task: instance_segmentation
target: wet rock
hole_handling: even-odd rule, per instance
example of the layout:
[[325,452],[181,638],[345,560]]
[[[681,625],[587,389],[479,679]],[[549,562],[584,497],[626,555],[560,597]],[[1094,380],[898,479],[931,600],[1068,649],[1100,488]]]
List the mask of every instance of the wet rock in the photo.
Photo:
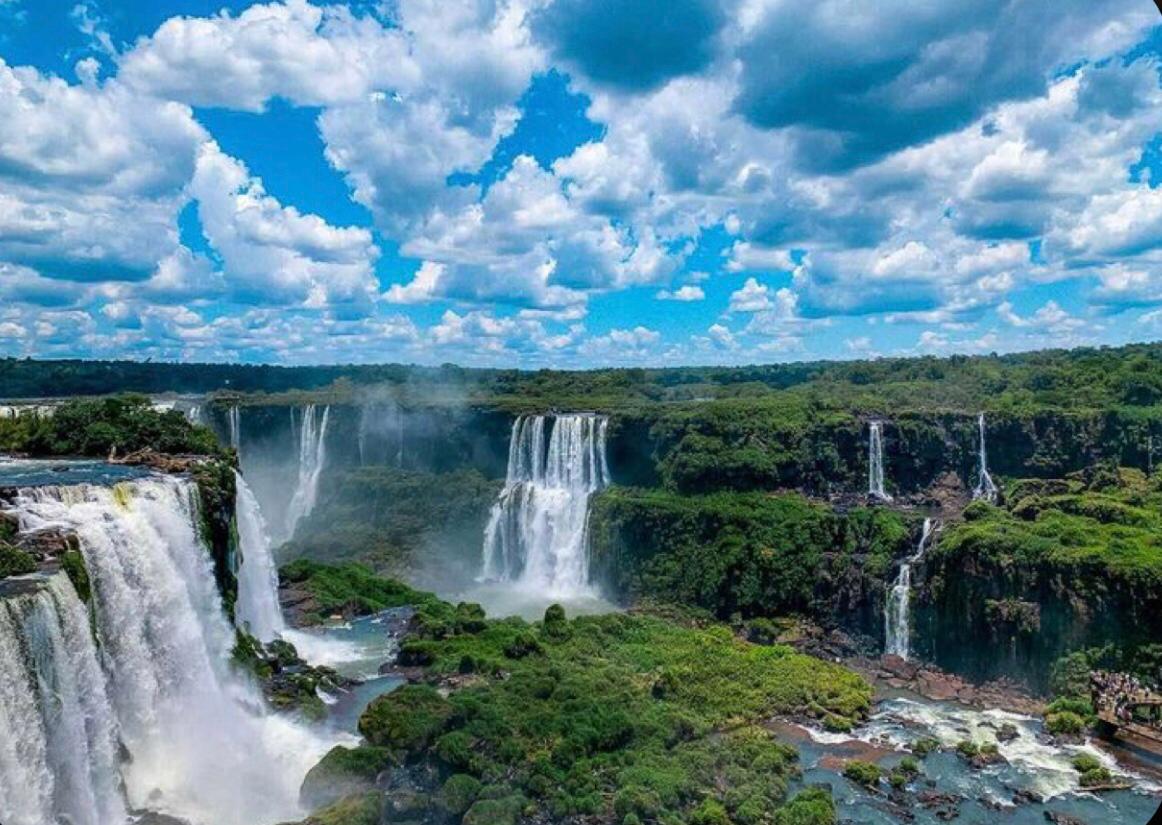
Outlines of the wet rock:
[[1009,722],[1005,722],[1001,726],[996,735],[998,741],[1002,743],[1007,743],[1019,738],[1020,734],[1016,726]]
[[1045,811],[1044,816],[1047,821],[1056,825],[1087,825],[1084,821],[1070,815],[1055,811]]
[[962,801],[961,797],[955,794],[925,790],[917,793],[916,798],[918,803],[941,821],[951,821],[959,816],[959,805]]

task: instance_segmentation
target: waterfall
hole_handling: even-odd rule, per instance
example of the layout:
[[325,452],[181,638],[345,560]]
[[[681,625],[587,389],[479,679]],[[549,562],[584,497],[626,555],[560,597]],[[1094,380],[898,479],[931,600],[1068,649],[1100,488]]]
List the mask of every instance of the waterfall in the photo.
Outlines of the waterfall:
[[324,407],[321,417],[317,413],[317,405],[309,404],[303,411],[299,425],[298,443],[299,453],[297,483],[287,511],[285,533],[288,539],[293,537],[298,522],[312,512],[316,503],[319,478],[326,458],[325,443],[329,414],[329,406]]
[[361,406],[358,436],[358,448],[361,466],[384,465],[402,469],[405,465],[405,438],[406,422],[405,415],[397,405],[388,403],[369,403]]
[[902,563],[895,583],[890,593],[885,606],[885,654],[894,654],[906,660],[910,655],[910,620],[911,576],[912,566],[922,558],[934,529],[933,519],[925,518],[921,536],[916,552]]
[[234,405],[229,408],[228,415],[228,420],[230,445],[241,455],[241,434],[240,409],[238,405]]
[[987,456],[985,426],[985,417],[982,412],[978,418],[979,440],[979,480],[973,494],[973,499],[984,499],[995,504],[998,494],[998,490],[987,469]]
[[553,416],[521,416],[512,424],[506,485],[492,509],[484,540],[484,579],[509,581],[556,596],[574,596],[586,592],[588,585],[587,520],[589,496],[610,483],[605,447],[608,419],[595,415],[574,414]]
[[882,436],[882,422],[874,421],[869,424],[869,465],[868,494],[884,501],[891,501],[892,497],[886,492],[884,484],[883,449]]
[[108,825],[125,821],[127,816],[118,767],[117,749],[118,729],[84,608],[66,576],[61,573],[28,585],[28,592],[0,599],[0,752],[0,820],[8,825],[41,825],[66,821],[75,825]]
[[237,624],[262,641],[267,642],[279,636],[285,629],[278,598],[278,573],[267,528],[257,500],[242,476],[235,472],[237,494],[236,508],[241,560],[237,573],[238,583],[238,596],[235,613]]
[[[200,536],[197,490],[191,481],[173,477],[149,477],[108,488],[88,485],[21,489],[12,507],[22,530],[61,529],[76,535],[92,585],[93,628],[108,689],[104,700],[90,677],[83,689],[90,702],[112,714],[128,757],[119,768],[130,808],[149,808],[202,825],[253,825],[299,819],[298,788],[304,774],[332,744],[287,719],[269,714],[256,687],[236,676],[229,665],[235,635],[225,615],[215,583],[211,557]],[[38,679],[67,670],[61,652],[43,645],[48,652],[35,667]],[[100,743],[100,713],[85,713],[86,733]],[[4,825],[43,825],[57,820],[34,817],[23,821],[9,814]],[[63,715],[46,723],[49,742],[65,724]],[[101,776],[103,758],[88,756],[89,776]],[[92,825],[114,825],[125,820],[102,813]],[[20,726],[5,725],[4,731],[36,728],[26,720]],[[87,628],[76,636],[93,645]]]

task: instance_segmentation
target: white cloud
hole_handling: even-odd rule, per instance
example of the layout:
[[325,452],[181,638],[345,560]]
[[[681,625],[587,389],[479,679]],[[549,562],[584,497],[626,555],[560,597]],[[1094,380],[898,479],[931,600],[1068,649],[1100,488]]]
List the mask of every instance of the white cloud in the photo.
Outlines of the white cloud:
[[747,279],[743,286],[730,295],[729,312],[743,312],[752,313],[766,310],[772,307],[770,296],[771,290],[764,284],[760,284],[754,277]]
[[704,300],[705,296],[704,292],[700,287],[692,285],[685,285],[675,290],[661,290],[654,295],[658,300],[662,300],[684,302],[694,302]]
[[374,90],[416,86],[421,76],[403,31],[387,28],[372,16],[358,17],[341,5],[317,6],[303,0],[288,0],[284,3],[255,4],[236,16],[224,11],[212,17],[172,17],[120,59],[119,75],[126,84],[147,94],[179,100],[201,106],[220,106],[259,111],[271,97],[280,96],[300,105],[319,106],[358,101]]
[[349,311],[366,311],[377,287],[371,268],[379,253],[367,229],[334,227],[316,215],[303,214],[293,207],[284,206],[266,192],[260,180],[252,176],[241,162],[224,154],[216,143],[208,142],[200,149],[196,170],[190,186],[206,236],[222,258],[228,287],[244,302],[296,304],[317,307],[344,305]]

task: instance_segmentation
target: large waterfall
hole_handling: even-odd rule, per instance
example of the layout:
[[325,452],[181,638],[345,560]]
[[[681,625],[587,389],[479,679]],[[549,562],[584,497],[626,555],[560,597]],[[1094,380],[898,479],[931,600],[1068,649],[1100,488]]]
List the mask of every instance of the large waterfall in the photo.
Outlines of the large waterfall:
[[979,444],[978,460],[979,466],[979,480],[973,494],[973,499],[981,499],[996,503],[998,490],[988,471],[987,464],[987,453],[985,431],[985,417],[983,413],[978,416]]
[[915,553],[902,563],[895,583],[889,594],[885,607],[885,653],[897,655],[906,660],[910,655],[911,628],[910,621],[911,580],[912,566],[922,558],[934,529],[933,520],[927,517],[923,522],[922,533]]
[[[312,512],[316,503],[319,479],[326,459],[325,443],[330,410],[329,406],[324,407],[320,417],[316,405],[310,404],[303,409],[298,427],[298,473],[296,486],[288,508],[286,517],[285,538],[293,537],[298,522]],[[295,411],[292,407],[291,413],[293,425]]]
[[241,559],[237,573],[238,593],[236,608],[236,622],[252,635],[263,641],[269,641],[279,636],[286,629],[278,599],[278,573],[267,528],[257,500],[241,474],[235,472],[237,494],[236,509]]
[[892,501],[891,496],[885,491],[883,456],[882,422],[874,421],[869,424],[869,465],[868,494],[885,501]]
[[607,419],[596,415],[572,414],[553,416],[521,416],[514,422],[511,435],[506,484],[491,512],[484,539],[484,579],[514,582],[554,597],[574,597],[588,590],[587,525],[589,496],[609,484],[610,478],[605,449]]
[[0,599],[0,740],[0,821],[14,825],[43,825],[63,821],[78,825],[108,825],[125,821],[127,808],[121,791],[117,749],[118,729],[90,632],[87,615],[69,580],[60,573],[41,583],[28,583],[26,593]]
[[[49,797],[54,810],[66,811],[89,793],[100,803],[72,820],[87,825],[120,824],[116,787],[121,783],[129,807],[154,809],[203,825],[255,825],[299,818],[298,791],[302,776],[332,744],[285,718],[269,714],[255,686],[235,675],[230,665],[234,636],[216,588],[211,557],[200,537],[196,489],[188,479],[151,477],[110,487],[89,486],[31,488],[20,491],[12,509],[24,530],[61,529],[77,536],[92,585],[93,633],[83,624],[83,609],[63,582],[43,594],[6,601],[0,628],[3,704],[5,736],[0,751],[17,749],[19,769],[38,780],[17,782],[6,766],[0,786],[0,820],[7,825],[40,825],[57,820],[36,807]],[[35,702],[10,697],[23,689],[9,675],[31,672],[41,681],[32,687],[50,698]],[[110,778],[113,729],[127,756],[117,761],[120,777]],[[49,765],[58,787],[49,788],[36,760]],[[73,701],[86,703],[81,711],[70,710]],[[91,663],[99,661],[105,684]],[[60,630],[62,642],[52,639],[53,628]],[[84,737],[89,751],[77,745]]]

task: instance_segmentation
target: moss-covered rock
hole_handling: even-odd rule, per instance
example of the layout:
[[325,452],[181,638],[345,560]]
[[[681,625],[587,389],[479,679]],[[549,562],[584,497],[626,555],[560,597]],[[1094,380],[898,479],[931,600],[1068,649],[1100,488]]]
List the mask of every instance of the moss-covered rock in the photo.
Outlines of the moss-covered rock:
[[0,541],[0,578],[34,573],[37,569],[37,562],[28,552]]
[[383,804],[382,794],[372,792],[343,799],[315,813],[299,825],[379,825]]
[[407,754],[415,754],[429,746],[446,726],[453,712],[453,706],[432,687],[425,685],[408,685],[377,698],[366,708],[359,721],[359,732],[373,745]]
[[361,795],[374,790],[376,777],[385,769],[395,763],[390,750],[362,745],[353,749],[337,745],[314,767],[310,770],[304,779],[300,794],[303,805],[311,809],[317,809],[334,803],[346,797]]

